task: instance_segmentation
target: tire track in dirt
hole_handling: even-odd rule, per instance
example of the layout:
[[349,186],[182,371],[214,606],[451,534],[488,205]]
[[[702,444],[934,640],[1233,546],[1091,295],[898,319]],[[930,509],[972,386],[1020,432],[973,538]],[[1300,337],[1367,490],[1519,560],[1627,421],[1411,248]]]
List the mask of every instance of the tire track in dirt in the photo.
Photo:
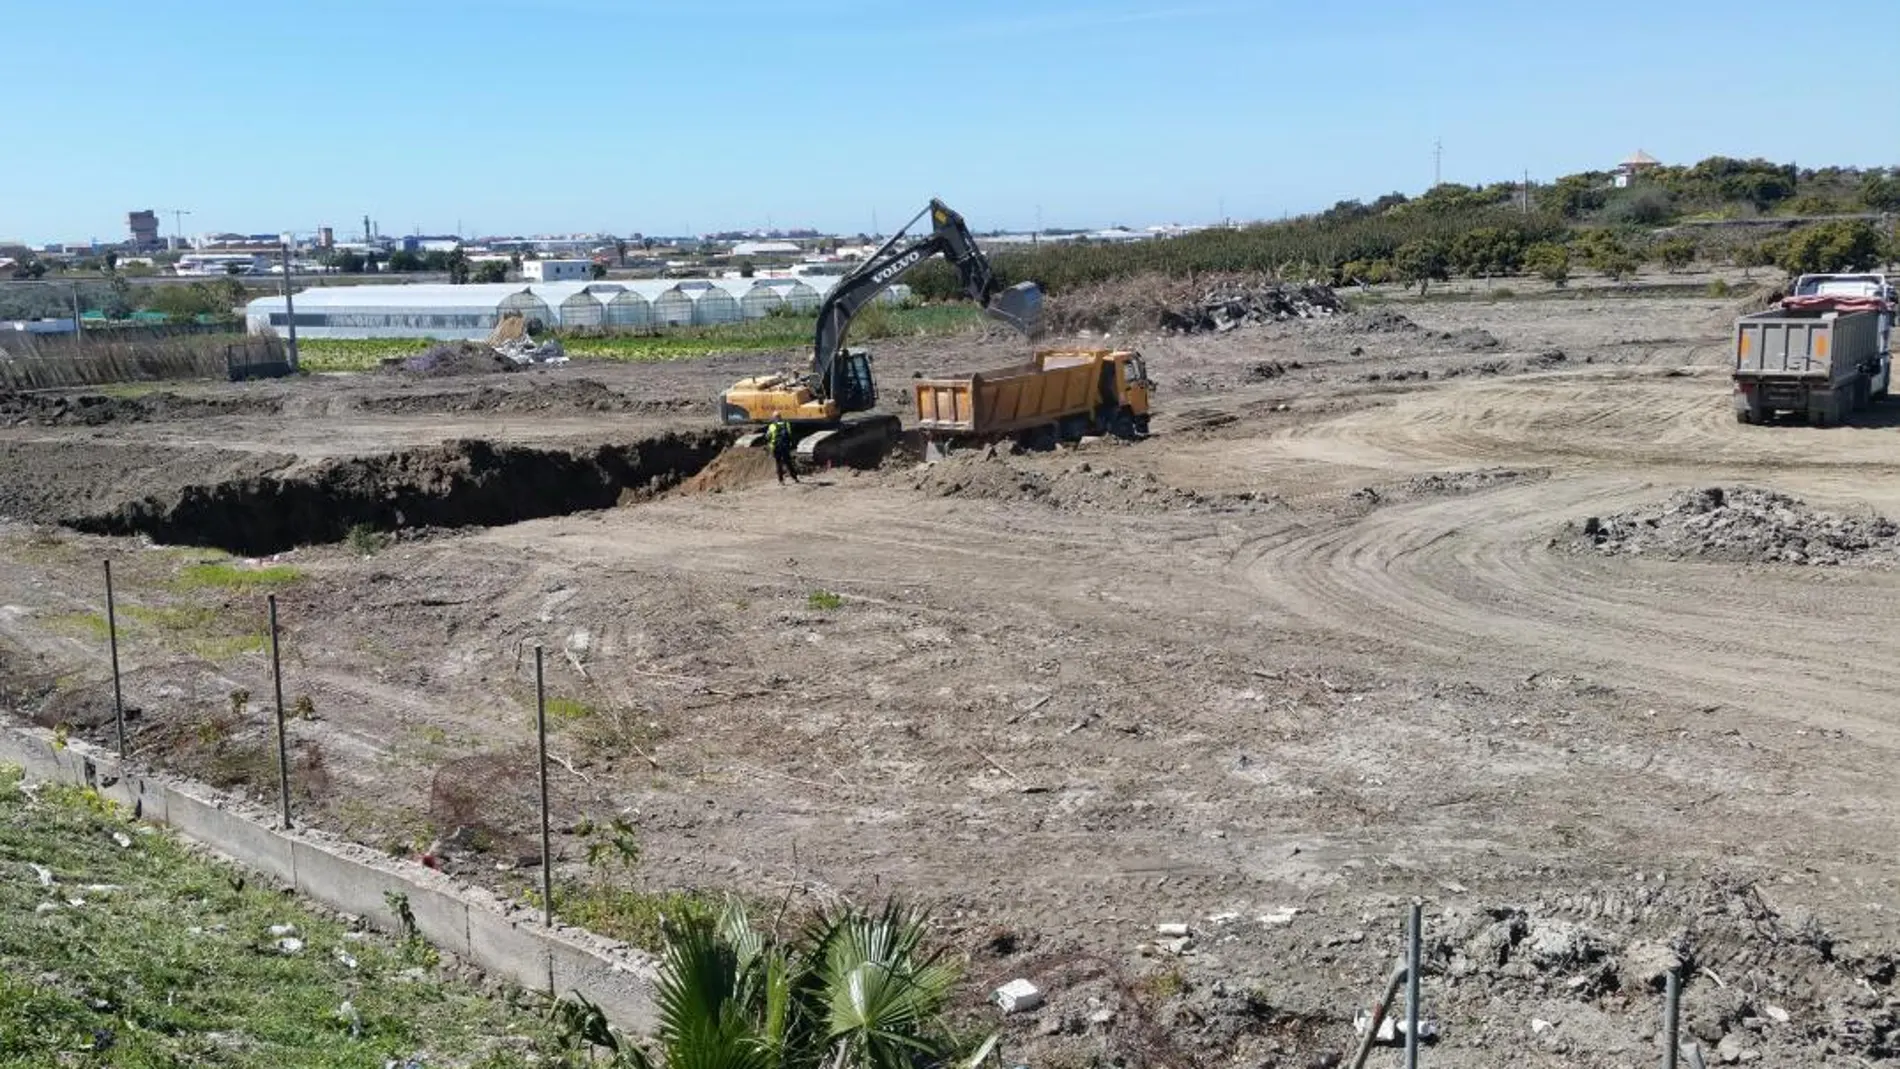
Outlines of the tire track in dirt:
[[1891,749],[1900,739],[1890,711],[1900,672],[1866,653],[1900,639],[1888,607],[1900,593],[1900,576],[1867,570],[1827,572],[1654,561],[1611,561],[1552,550],[1546,543],[1565,520],[1652,498],[1659,489],[1634,479],[1598,478],[1516,485],[1462,498],[1386,508],[1340,528],[1260,543],[1238,561],[1263,596],[1316,629],[1426,655],[1455,666],[1519,676],[1548,671],[1577,672],[1651,690],[1690,706],[1732,705],[1815,726],[1846,729]]

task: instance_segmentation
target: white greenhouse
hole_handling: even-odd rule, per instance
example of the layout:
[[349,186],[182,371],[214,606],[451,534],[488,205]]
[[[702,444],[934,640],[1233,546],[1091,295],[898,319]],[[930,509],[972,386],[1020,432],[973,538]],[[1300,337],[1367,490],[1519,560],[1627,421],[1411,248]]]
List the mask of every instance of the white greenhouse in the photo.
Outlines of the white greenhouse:
[[[775,279],[581,281],[453,285],[425,284],[322,286],[303,290],[294,296],[297,332],[308,338],[422,338],[479,340],[488,337],[504,315],[519,315],[538,327],[629,329],[730,323],[767,316],[780,307],[809,314],[838,279],[834,275]],[[253,300],[245,307],[248,331],[289,332],[283,296]],[[880,295],[880,301],[897,304],[910,296],[909,286],[895,285]]]

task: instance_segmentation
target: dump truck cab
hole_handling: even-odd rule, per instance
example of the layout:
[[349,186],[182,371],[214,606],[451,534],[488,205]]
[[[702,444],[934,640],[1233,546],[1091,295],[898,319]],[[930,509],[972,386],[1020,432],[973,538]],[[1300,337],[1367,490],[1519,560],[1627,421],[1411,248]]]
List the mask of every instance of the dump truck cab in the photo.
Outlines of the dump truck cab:
[[1099,364],[1100,384],[1100,401],[1095,423],[1100,430],[1125,436],[1143,435],[1147,434],[1153,385],[1148,375],[1144,358],[1138,352],[1126,350],[1072,349],[1039,350],[1035,357],[1045,370],[1082,364]]

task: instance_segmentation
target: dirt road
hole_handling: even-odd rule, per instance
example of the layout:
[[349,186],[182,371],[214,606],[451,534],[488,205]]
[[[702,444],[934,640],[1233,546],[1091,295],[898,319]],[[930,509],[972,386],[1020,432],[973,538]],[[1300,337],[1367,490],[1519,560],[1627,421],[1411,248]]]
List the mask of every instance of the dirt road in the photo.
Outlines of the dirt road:
[[[1407,305],[1345,320],[1141,342],[1164,391],[1152,440],[829,475],[788,488],[743,465],[602,511],[409,536],[372,554],[332,544],[282,555],[308,577],[284,592],[294,690],[316,710],[295,732],[327,783],[304,803],[350,835],[405,852],[464,823],[519,834],[533,778],[521,775],[533,643],[550,649],[562,813],[635,814],[645,887],[904,894],[930,901],[983,986],[1026,975],[1050,991],[1049,1008],[1007,1024],[1011,1063],[1078,1065],[1105,1052],[1152,1064],[1305,1064],[1351,1043],[1351,1019],[1389,969],[1406,900],[1424,897],[1430,922],[1427,1012],[1443,1030],[1431,1065],[1633,1065],[1653,1060],[1660,961],[1689,974],[1690,1033],[1709,1049],[1774,1064],[1862,1064],[1896,1057],[1896,725],[1892,570],[1633,559],[1555,545],[1568,525],[1708,485],[1769,487],[1826,507],[1900,513],[1893,417],[1831,431],[1735,426],[1721,372],[1728,301],[1599,299]],[[692,406],[756,359],[637,368],[571,368],[535,383],[428,383],[433,396],[552,388],[566,397],[510,421],[373,382],[289,386],[280,415],[0,430],[41,491],[0,479],[10,510],[0,629],[16,679],[62,677],[39,715],[98,722],[99,644],[84,622],[100,554],[119,556],[128,599],[155,614],[188,603],[250,613],[250,596],[181,588],[180,567],[203,556],[34,526],[111,503],[97,479],[63,497],[42,450],[217,449],[286,455],[282,471],[340,455],[474,434],[514,442],[631,441],[709,416]],[[201,723],[237,689],[268,693],[261,656],[216,646],[226,635],[152,625],[129,637],[130,681],[151,755],[243,785],[237,744],[264,736],[255,706],[224,717],[225,749],[189,746],[165,721]],[[914,370],[1007,362],[1006,341],[973,338],[881,350],[888,395]],[[473,853],[452,860],[470,879],[520,881]],[[458,781],[479,783],[479,803],[444,803]],[[1157,938],[1160,923],[1190,924],[1186,945]]]

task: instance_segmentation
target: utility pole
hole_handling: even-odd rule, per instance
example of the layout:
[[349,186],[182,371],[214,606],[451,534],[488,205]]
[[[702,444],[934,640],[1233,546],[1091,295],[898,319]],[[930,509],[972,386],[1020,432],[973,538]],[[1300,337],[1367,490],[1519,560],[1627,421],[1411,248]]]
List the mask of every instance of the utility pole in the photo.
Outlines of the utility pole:
[[290,370],[295,373],[299,367],[299,360],[291,277],[291,255],[289,242],[281,242],[280,247],[282,254],[283,282],[283,291],[286,307],[286,320],[288,335],[288,362]]
[[1530,214],[1531,195],[1530,190],[1530,184],[1528,174],[1528,169],[1525,168],[1523,182],[1523,214],[1527,216]]
[[1433,189],[1442,183],[1442,140],[1435,140],[1433,154],[1434,176]]

